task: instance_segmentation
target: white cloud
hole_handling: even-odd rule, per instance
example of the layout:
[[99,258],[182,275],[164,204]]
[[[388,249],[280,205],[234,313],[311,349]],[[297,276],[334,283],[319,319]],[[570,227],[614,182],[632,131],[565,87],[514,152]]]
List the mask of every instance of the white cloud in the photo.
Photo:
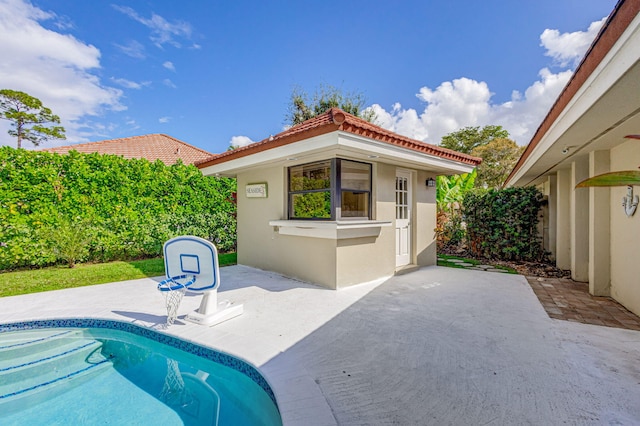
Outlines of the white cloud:
[[[79,129],[85,125],[81,123],[88,117],[100,115],[105,109],[116,110],[126,109],[119,101],[123,91],[102,84],[98,76],[91,72],[100,68],[100,51],[95,47],[85,43],[68,34],[63,34],[44,28],[39,22],[56,18],[55,14],[44,11],[23,0],[0,0],[0,77],[3,87],[26,92],[38,98],[56,114],[60,116],[63,124],[67,130],[67,143],[86,140]],[[0,143],[14,144],[12,140],[0,127]]]
[[[420,112],[412,108],[404,108],[398,102],[388,111],[376,103],[370,107],[376,114],[376,121],[380,126],[393,131],[428,143],[439,144],[444,135],[468,126],[500,125],[507,129],[513,139],[521,145],[527,144],[553,103],[569,80],[573,72],[570,68],[553,74],[547,67],[539,71],[539,80],[535,81],[522,93],[514,90],[509,101],[501,103],[495,103],[491,101],[493,95],[487,83],[463,77],[442,83],[434,89],[425,86],[420,89],[416,96],[425,103],[424,109]],[[565,65],[575,65],[580,60],[604,21],[591,23],[587,31],[563,34],[550,32],[555,30],[545,30],[540,38],[547,49],[546,55]]]
[[162,83],[166,86],[174,89],[178,87],[169,79],[164,79]]
[[159,118],[159,123],[168,123],[171,119],[171,117],[166,116],[164,117]]
[[545,55],[551,57],[562,67],[569,65],[575,66],[581,60],[597,34],[606,20],[606,17],[599,21],[592,22],[586,31],[579,31],[568,33],[561,33],[556,29],[545,29],[540,38],[541,43],[540,45],[546,49]]
[[165,68],[171,71],[175,72],[175,67],[173,63],[169,61],[167,61],[162,64],[164,68]]
[[178,21],[170,22],[161,16],[154,13],[152,13],[150,18],[145,18],[141,16],[133,9],[127,6],[112,5],[114,9],[128,16],[132,19],[142,24],[151,30],[150,40],[157,46],[161,48],[165,44],[169,44],[175,47],[181,47],[181,44],[174,39],[177,37],[190,38],[192,30],[191,25],[183,21]]
[[135,40],[130,40],[126,45],[113,44],[126,55],[138,59],[143,59],[146,57],[145,50],[144,46],[139,42]]
[[147,81],[139,83],[122,78],[113,78],[112,76],[111,80],[115,83],[125,88],[130,89],[135,89],[137,90],[150,85],[152,83],[149,81]]
[[246,136],[233,136],[230,141],[229,145],[232,147],[237,148],[243,147],[253,143],[255,142],[248,137]]

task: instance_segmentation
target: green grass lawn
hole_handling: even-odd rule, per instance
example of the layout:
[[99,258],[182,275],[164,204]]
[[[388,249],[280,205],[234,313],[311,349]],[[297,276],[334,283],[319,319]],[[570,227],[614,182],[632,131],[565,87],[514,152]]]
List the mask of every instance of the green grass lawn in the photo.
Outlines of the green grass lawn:
[[[454,262],[450,262],[449,259],[454,259],[461,260],[465,262],[473,265],[477,265],[482,264],[480,261],[473,259],[466,258],[441,254],[438,254],[438,258],[437,265],[441,266],[465,269],[467,269]],[[517,270],[504,266],[498,265],[494,265],[496,269],[502,269],[512,274],[518,274]]]
[[[162,258],[155,258],[135,261],[120,261],[98,264],[80,264],[72,269],[65,266],[58,266],[34,270],[25,270],[12,272],[0,273],[0,297],[77,287],[158,276],[164,276],[164,263]],[[237,263],[237,253],[225,253],[218,256],[220,267]]]

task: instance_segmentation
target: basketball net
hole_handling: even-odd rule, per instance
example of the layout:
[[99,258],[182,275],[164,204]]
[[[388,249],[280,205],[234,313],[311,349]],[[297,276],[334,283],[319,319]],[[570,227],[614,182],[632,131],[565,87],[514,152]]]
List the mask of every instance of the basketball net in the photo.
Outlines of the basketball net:
[[189,286],[193,284],[196,280],[196,276],[191,276],[191,280],[181,283],[177,280],[185,280],[189,278],[186,274],[181,276],[171,277],[159,283],[157,288],[164,294],[167,313],[166,327],[172,325],[177,317],[178,308]]
[[186,292],[186,288],[183,287],[181,288],[167,291],[163,292],[165,297],[165,301],[167,312],[167,318],[166,325],[168,326],[172,325],[177,317],[178,309],[183,297]]

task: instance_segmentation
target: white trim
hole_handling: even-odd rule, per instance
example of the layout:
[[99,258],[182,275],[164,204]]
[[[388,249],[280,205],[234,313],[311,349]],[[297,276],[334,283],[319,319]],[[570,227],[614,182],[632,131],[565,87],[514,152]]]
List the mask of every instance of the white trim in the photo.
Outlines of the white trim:
[[466,173],[472,171],[474,166],[452,160],[442,158],[432,154],[428,154],[375,140],[364,137],[347,132],[339,131],[339,138],[338,145],[366,152],[370,155],[378,155],[378,156],[417,164],[421,168],[429,167],[442,168],[454,170],[458,173]]
[[271,220],[269,225],[274,227],[277,232],[281,235],[285,235],[316,238],[331,239],[337,240],[368,237],[375,237],[379,236],[382,227],[387,227],[393,224],[389,221],[372,221],[368,220],[364,221],[315,221],[293,220]]
[[333,150],[339,151],[344,150],[365,155],[365,159],[369,156],[376,156],[377,160],[368,160],[372,162],[393,161],[403,163],[405,167],[423,169],[434,169],[443,173],[463,173],[470,172],[474,167],[467,164],[423,153],[342,131],[333,131],[333,132],[303,140],[286,145],[269,149],[222,163],[202,168],[201,172],[205,175],[227,175],[232,176],[246,169],[271,165],[289,160],[305,158]]

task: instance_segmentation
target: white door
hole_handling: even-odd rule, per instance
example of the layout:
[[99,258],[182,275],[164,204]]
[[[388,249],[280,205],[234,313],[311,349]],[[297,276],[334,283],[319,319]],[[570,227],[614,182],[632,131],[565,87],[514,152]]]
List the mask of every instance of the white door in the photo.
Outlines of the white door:
[[410,263],[411,259],[411,231],[410,227],[411,209],[411,174],[406,171],[396,170],[396,191],[395,189],[396,198],[396,267],[404,266]]

